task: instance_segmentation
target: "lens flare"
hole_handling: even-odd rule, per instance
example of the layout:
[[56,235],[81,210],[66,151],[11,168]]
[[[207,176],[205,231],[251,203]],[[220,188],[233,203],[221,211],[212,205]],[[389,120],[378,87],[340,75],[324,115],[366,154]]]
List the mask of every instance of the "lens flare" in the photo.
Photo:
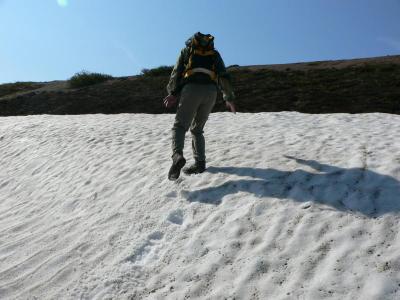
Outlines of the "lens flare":
[[68,0],[57,0],[58,5],[62,7],[64,7],[68,6]]

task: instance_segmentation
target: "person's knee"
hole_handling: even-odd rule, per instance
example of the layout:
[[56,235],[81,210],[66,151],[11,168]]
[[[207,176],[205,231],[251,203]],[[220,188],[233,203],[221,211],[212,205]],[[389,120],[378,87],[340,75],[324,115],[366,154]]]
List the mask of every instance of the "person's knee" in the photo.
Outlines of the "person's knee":
[[189,127],[179,122],[175,122],[173,126],[172,130],[176,132],[176,131],[180,131],[187,132],[189,129]]
[[193,136],[199,136],[203,135],[204,131],[202,129],[198,128],[191,128],[190,131]]

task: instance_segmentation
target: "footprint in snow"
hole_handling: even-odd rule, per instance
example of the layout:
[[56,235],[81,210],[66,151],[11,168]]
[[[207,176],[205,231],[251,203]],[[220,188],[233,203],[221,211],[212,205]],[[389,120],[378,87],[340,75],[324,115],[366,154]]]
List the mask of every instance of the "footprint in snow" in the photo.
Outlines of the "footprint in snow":
[[184,215],[182,210],[180,209],[176,209],[178,210],[173,211],[168,215],[167,220],[172,223],[174,224],[181,225],[183,224]]
[[157,231],[152,233],[148,236],[146,240],[140,247],[135,250],[133,254],[126,258],[125,261],[129,261],[129,262],[141,265],[141,264],[145,264],[148,260],[155,259],[157,258],[157,255],[161,246],[162,246],[162,240],[164,236],[163,232]]
[[171,192],[167,194],[166,193],[166,197],[171,198],[176,198],[177,196],[177,192],[175,191],[173,191]]

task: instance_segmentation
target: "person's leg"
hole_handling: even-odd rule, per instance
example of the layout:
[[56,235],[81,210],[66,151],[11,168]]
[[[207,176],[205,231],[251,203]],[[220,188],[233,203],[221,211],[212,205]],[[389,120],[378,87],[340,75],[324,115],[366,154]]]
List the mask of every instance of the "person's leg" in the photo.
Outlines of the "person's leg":
[[183,89],[181,93],[179,104],[175,118],[175,121],[172,130],[172,153],[183,153],[185,137],[185,133],[187,132],[194,117],[197,109],[200,104],[201,100],[198,96],[196,92],[196,86],[192,84],[187,84]]
[[206,161],[205,150],[204,127],[213,108],[215,104],[217,93],[216,87],[212,85],[205,85],[201,92],[202,97],[202,101],[198,108],[190,127],[190,129],[192,136],[192,144],[193,156],[195,160],[197,165],[201,165],[201,169],[205,169],[205,159]]
[[196,113],[196,111],[201,102],[201,98],[198,95],[196,85],[188,84],[182,89],[181,96],[172,131],[172,158],[173,162],[168,174],[168,178],[171,180],[175,180],[179,178],[181,169],[185,165],[186,161],[183,155],[185,136],[186,131],[188,130],[193,119]]

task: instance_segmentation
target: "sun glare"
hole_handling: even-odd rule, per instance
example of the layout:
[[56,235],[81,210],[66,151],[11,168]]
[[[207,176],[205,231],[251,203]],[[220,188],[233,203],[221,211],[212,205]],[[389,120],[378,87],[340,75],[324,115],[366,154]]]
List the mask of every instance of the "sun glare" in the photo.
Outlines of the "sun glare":
[[66,7],[68,4],[68,0],[57,0],[58,5],[62,7]]

